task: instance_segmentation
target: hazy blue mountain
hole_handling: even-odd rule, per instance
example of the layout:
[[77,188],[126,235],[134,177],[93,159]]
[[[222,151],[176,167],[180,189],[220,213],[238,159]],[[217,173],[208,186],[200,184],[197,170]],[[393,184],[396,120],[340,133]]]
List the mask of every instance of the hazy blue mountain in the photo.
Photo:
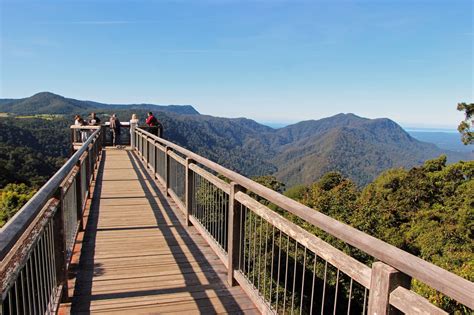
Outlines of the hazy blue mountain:
[[166,105],[144,104],[107,104],[90,101],[85,101],[68,98],[48,92],[41,92],[27,98],[19,99],[0,99],[0,112],[12,113],[25,115],[42,114],[84,114],[92,111],[103,112],[107,112],[130,109],[173,112],[182,114],[195,115],[200,114],[190,105]]

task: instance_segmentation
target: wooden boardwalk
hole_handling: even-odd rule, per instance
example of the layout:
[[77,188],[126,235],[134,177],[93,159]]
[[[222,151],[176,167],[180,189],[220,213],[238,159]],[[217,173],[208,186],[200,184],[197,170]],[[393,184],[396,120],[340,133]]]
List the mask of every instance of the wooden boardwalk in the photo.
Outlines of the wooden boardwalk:
[[258,313],[257,309],[240,287],[229,287],[226,282],[226,268],[194,228],[183,226],[184,218],[174,203],[161,192],[165,189],[155,182],[136,156],[131,151],[106,149],[97,177],[94,196],[87,222],[86,233],[78,239],[81,256],[75,267],[77,277],[71,280],[69,291],[72,299],[67,310],[74,314],[89,313],[130,314],[171,313],[206,313],[210,314],[223,313]]

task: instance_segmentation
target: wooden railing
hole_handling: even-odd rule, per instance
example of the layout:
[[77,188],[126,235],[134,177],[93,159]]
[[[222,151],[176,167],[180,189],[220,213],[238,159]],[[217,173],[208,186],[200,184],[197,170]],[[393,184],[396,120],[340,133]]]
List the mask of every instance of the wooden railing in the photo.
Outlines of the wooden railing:
[[[103,146],[112,146],[112,133],[109,127],[109,123],[108,122],[99,126],[80,126],[74,125],[70,126],[71,136],[71,142],[74,148],[80,148],[85,139],[87,139],[96,129],[102,128],[101,136],[102,135],[101,141]],[[131,139],[130,126],[129,122],[122,122],[121,125],[121,130],[120,137],[119,141],[120,145],[129,146],[131,143]]]
[[0,314],[48,314],[55,313],[60,300],[67,298],[67,273],[73,248],[77,233],[83,226],[82,218],[86,203],[102,149],[102,130],[96,128],[82,145],[51,179],[40,189],[0,231],[0,271],[1,303]]
[[[356,313],[381,315],[399,311],[409,314],[447,314],[410,289],[412,278],[417,280],[463,305],[467,314],[474,308],[474,284],[469,281],[299,203],[175,144],[137,128],[132,135],[135,143],[134,149],[184,214],[189,225],[193,225],[203,236],[227,268],[229,284],[239,283],[263,313],[351,314]],[[377,261],[369,267],[324,241],[270,209],[257,199],[273,204],[303,221],[305,225],[311,225],[373,257]]]

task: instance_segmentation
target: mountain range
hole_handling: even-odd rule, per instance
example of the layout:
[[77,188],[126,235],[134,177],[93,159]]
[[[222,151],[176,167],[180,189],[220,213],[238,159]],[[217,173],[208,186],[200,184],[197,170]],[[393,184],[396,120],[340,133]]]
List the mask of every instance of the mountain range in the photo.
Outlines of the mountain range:
[[95,111],[106,111],[108,112],[125,109],[175,112],[181,114],[196,115],[200,114],[191,105],[166,105],[144,104],[107,104],[91,101],[85,101],[68,98],[48,92],[41,92],[27,98],[17,99],[0,99],[0,112],[9,113],[13,113],[22,115],[45,114],[83,114]]
[[45,92],[20,100],[0,100],[0,112],[23,114],[62,114],[116,111],[121,119],[126,121],[133,111],[143,117],[147,110],[153,110],[164,126],[166,138],[179,144],[227,167],[249,176],[273,174],[288,186],[311,183],[330,171],[337,171],[355,181],[361,187],[370,182],[383,171],[390,168],[419,166],[426,160],[446,154],[451,162],[472,159],[472,153],[451,152],[443,150],[432,144],[416,140],[390,119],[368,119],[352,114],[341,114],[318,120],[308,120],[278,129],[274,129],[245,118],[225,118],[202,115],[191,106],[164,106],[147,104],[113,105],[71,99]]

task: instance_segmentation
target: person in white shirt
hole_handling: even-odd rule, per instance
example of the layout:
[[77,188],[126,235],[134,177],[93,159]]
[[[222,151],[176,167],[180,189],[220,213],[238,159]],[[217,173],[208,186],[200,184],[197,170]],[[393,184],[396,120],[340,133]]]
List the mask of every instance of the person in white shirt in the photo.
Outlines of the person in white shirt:
[[[76,115],[74,124],[77,126],[82,126],[86,125],[86,123],[83,118],[79,115]],[[88,137],[88,134],[86,129],[82,129],[80,130],[81,138],[81,142],[86,142]]]

